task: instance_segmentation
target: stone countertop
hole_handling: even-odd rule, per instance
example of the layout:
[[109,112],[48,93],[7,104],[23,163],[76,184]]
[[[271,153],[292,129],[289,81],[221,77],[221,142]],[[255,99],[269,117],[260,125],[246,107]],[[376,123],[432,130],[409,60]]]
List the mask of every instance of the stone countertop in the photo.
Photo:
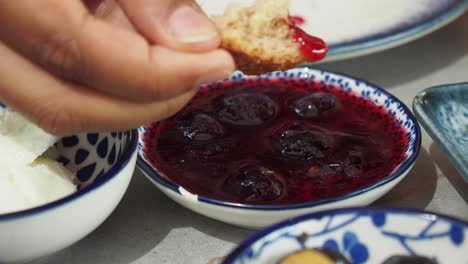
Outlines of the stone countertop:
[[[239,243],[255,231],[231,226],[202,216],[180,206],[165,196],[136,170],[130,186],[123,200],[111,216],[96,230],[86,238],[74,245],[49,257],[36,261],[36,264],[75,264],[88,263],[111,264],[147,264],[164,263],[177,264],[181,263],[205,264],[212,258],[225,255]],[[317,67],[340,72],[367,80],[386,89],[410,106],[415,95],[425,88],[442,84],[468,81],[468,13],[450,25],[426,37],[406,45],[376,54],[340,62],[324,64]],[[406,178],[389,193],[374,204],[423,209],[455,216],[468,220],[468,185],[458,173],[439,147],[432,140],[423,130],[422,148],[415,166]]]

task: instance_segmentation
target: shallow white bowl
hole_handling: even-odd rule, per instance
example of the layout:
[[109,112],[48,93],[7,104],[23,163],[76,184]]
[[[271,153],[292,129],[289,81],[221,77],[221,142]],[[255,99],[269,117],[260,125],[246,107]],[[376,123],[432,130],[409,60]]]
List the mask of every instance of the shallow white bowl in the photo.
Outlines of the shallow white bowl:
[[73,194],[48,204],[30,209],[8,214],[0,214],[0,263],[21,263],[28,262],[53,253],[65,248],[83,238],[100,225],[113,211],[123,196],[128,186],[135,167],[137,152],[137,142],[138,134],[136,130],[125,132],[118,132],[94,134],[84,134],[63,138],[56,146],[60,155],[58,159],[73,171],[77,172],[77,176],[83,187]]
[[140,128],[139,153],[138,166],[151,182],[172,199],[182,205],[196,212],[221,221],[235,225],[249,228],[258,229],[288,218],[308,213],[335,208],[367,205],[384,195],[404,178],[414,164],[419,151],[421,138],[419,125],[408,108],[391,94],[375,86],[364,81],[340,74],[305,67],[301,67],[284,72],[276,72],[258,76],[245,76],[240,73],[236,73],[228,80],[207,85],[206,89],[214,89],[223,83],[230,82],[239,83],[257,81],[264,83],[276,78],[286,81],[290,79],[300,79],[304,82],[314,82],[323,85],[336,87],[346,93],[351,93],[358,97],[365,98],[386,109],[389,115],[395,115],[400,126],[404,127],[407,134],[407,147],[404,159],[390,175],[375,183],[343,195],[321,200],[289,205],[252,205],[227,202],[197,195],[189,192],[185,189],[172,181],[161,171],[144,150],[152,147],[151,132],[146,126]]
[[422,256],[435,260],[440,264],[468,263],[468,223],[457,219],[432,213],[412,210],[385,208],[349,208],[328,211],[297,217],[270,227],[254,235],[241,244],[224,260],[223,264],[271,264],[276,263],[282,258],[296,251],[306,248],[330,248],[339,252],[354,264],[378,264],[395,255],[410,256]]

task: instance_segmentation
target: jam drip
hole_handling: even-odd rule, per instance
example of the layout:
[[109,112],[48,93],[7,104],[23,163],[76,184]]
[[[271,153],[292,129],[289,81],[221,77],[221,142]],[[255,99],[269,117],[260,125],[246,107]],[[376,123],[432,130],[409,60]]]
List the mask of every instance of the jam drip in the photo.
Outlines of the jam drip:
[[300,16],[290,16],[290,19],[294,25],[298,26],[302,26],[306,21],[304,20],[306,19]]
[[291,24],[291,28],[293,31],[293,42],[300,44],[300,50],[303,55],[308,61],[313,62],[319,61],[323,59],[327,55],[328,51],[328,46],[323,39],[308,34],[303,30],[299,27],[306,21],[302,17],[294,16],[290,17]]

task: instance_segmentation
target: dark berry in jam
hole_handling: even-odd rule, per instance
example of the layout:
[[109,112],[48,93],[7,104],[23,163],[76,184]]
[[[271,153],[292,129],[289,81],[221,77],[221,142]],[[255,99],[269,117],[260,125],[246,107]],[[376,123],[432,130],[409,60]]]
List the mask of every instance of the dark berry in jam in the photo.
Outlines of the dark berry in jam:
[[223,189],[230,194],[245,201],[271,201],[279,198],[283,193],[283,189],[284,187],[282,183],[279,179],[279,175],[273,171],[264,167],[253,165],[243,166],[232,175],[227,178],[223,185]]
[[218,137],[223,135],[224,129],[222,125],[215,119],[205,114],[199,113],[188,115],[178,121],[177,130],[181,133],[186,137],[193,140],[201,141],[210,140]]
[[330,137],[326,135],[320,130],[312,130],[299,124],[294,124],[290,126],[283,127],[272,135],[273,145],[278,150],[285,156],[290,158],[303,160],[318,159],[322,159],[326,156],[327,152],[330,148],[331,142]]
[[222,99],[222,107],[219,109],[218,116],[221,121],[227,124],[237,126],[258,126],[276,117],[277,107],[274,101],[267,96],[255,93],[241,93],[228,96]]
[[204,160],[222,159],[225,155],[230,153],[230,152],[238,150],[238,144],[236,141],[228,140],[220,140],[213,142],[208,142],[204,144],[187,144],[184,148],[186,152],[190,159],[203,161]]
[[384,264],[436,264],[438,263],[428,258],[420,256],[393,256],[382,263]]
[[[204,87],[184,109],[174,116],[161,122],[148,125],[143,137],[146,143],[144,149],[152,164],[172,180],[192,193],[211,198],[238,203],[257,204],[293,204],[339,196],[368,186],[388,176],[404,158],[407,131],[398,122],[395,117],[368,100],[333,86],[297,79],[282,80],[273,78],[247,81],[242,83],[230,82],[222,83],[213,88]],[[307,111],[315,108],[313,115]]]
[[300,98],[291,104],[291,107],[299,116],[307,118],[312,118],[317,117],[321,114],[335,107],[337,100],[336,96],[332,94],[328,93],[313,93],[313,94]]

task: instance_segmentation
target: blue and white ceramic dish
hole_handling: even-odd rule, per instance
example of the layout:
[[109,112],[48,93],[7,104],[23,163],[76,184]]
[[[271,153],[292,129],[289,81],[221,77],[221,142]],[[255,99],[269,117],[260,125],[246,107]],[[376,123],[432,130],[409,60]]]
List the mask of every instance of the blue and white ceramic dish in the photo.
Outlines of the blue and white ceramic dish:
[[303,203],[283,205],[251,205],[228,202],[197,195],[192,193],[170,180],[154,161],[145,149],[153,148],[151,131],[144,127],[140,127],[139,154],[137,164],[150,181],[171,198],[185,207],[212,218],[236,225],[251,228],[262,228],[284,219],[303,214],[321,210],[349,206],[360,206],[369,204],[382,196],[404,178],[414,164],[419,151],[421,138],[419,127],[416,120],[406,106],[392,95],[378,87],[361,80],[340,74],[305,67],[301,67],[284,72],[277,72],[256,76],[246,76],[241,73],[234,74],[230,79],[207,85],[205,88],[214,89],[222,84],[233,82],[238,83],[260,81],[265,84],[270,80],[280,79],[286,81],[290,79],[301,79],[303,83],[310,82],[340,90],[344,93],[348,93],[371,101],[387,111],[389,115],[394,115],[399,126],[403,127],[406,132],[407,147],[404,154],[404,158],[390,175],[370,185],[336,197]]
[[[56,145],[57,151],[59,155],[57,160],[61,162],[73,172],[75,172],[80,184],[79,190],[71,195],[45,205],[9,214],[0,214],[0,263],[18,263],[30,261],[56,252],[80,240],[101,224],[115,208],[123,196],[129,184],[136,163],[138,130],[131,131],[122,132],[83,134],[62,138]],[[4,155],[8,155],[8,150],[3,150]]]
[[330,248],[336,250],[342,254],[353,264],[379,264],[394,255],[415,256],[424,256],[434,260],[441,264],[468,263],[468,223],[460,220],[431,213],[400,209],[368,208],[348,208],[328,211],[302,216],[282,222],[266,229],[254,235],[241,244],[224,260],[223,264],[275,264],[282,258],[298,250],[309,248]]
[[[430,33],[448,24],[464,13],[468,5],[468,0],[395,0],[391,1],[385,0],[291,0],[291,15],[303,18],[304,22],[301,26],[306,32],[324,39],[330,46],[329,53],[324,61],[335,61],[369,54],[384,50],[407,43]],[[196,0],[209,15],[222,13],[227,3],[236,1],[246,5],[252,4],[253,0],[231,0],[227,1],[211,0]]]
[[443,148],[468,183],[468,83],[461,83],[428,88],[416,96],[413,102],[413,108],[418,119],[434,140]]

